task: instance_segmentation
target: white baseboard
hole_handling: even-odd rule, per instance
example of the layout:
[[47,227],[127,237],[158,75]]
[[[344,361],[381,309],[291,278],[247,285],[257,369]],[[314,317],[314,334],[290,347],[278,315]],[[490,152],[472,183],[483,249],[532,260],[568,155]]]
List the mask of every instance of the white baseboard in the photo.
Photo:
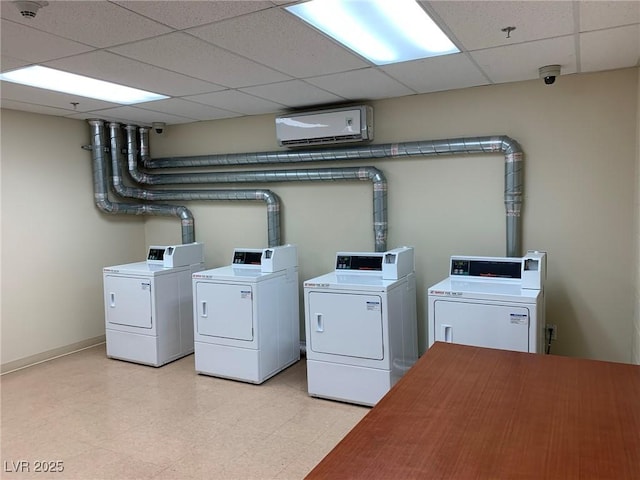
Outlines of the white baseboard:
[[44,352],[0,365],[0,375],[8,373],[44,362],[101,344],[106,342],[104,334],[99,336],[62,347],[50,350]]

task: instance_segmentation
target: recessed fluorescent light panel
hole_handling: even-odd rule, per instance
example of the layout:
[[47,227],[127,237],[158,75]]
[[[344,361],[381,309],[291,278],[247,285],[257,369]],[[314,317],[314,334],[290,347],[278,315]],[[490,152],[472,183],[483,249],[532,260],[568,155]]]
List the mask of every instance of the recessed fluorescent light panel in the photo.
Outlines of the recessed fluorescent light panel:
[[158,94],[116,84],[83,76],[69,73],[41,66],[32,66],[0,74],[0,80],[86,97],[92,98],[114,103],[128,105],[169,98],[168,96]]
[[287,10],[377,65],[383,65],[448,54],[459,53],[459,50],[426,13],[414,0],[313,0],[287,7]]

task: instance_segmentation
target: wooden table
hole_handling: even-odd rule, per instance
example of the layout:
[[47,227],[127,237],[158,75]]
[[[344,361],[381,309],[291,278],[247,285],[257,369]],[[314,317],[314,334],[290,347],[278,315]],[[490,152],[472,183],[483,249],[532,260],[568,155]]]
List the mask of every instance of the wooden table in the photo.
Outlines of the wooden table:
[[436,478],[459,479],[640,479],[640,366],[635,365],[505,351],[436,342],[392,389],[308,475],[306,479],[423,479]]

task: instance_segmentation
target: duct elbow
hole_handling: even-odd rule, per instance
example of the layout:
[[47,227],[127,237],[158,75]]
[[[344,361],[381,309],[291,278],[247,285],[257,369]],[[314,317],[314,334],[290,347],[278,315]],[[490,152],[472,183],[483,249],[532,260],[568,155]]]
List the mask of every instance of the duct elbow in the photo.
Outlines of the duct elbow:
[[522,148],[517,141],[507,136],[503,136],[501,139],[501,150],[505,155],[522,154],[523,152]]
[[141,172],[135,168],[130,168],[129,171],[131,178],[136,182],[140,184],[151,184],[152,182],[150,176],[145,173]]
[[109,201],[106,195],[95,195],[95,203],[98,209],[105,213],[111,214],[116,212],[116,208],[115,208],[113,203]]
[[386,190],[387,181],[382,171],[374,167],[362,167],[358,173],[358,177],[362,180],[369,180],[375,185],[385,187],[382,189]]
[[386,190],[387,182],[385,176],[381,173],[383,172],[378,172],[371,176],[371,178],[372,182],[377,185],[384,186],[384,190]]
[[269,211],[280,211],[280,200],[276,194],[269,190],[260,190],[256,192],[256,198],[265,202]]
[[182,241],[183,244],[186,244],[195,242],[195,237],[194,218],[191,212],[185,207],[177,207],[178,213],[181,219]]
[[121,197],[125,197],[130,196],[128,190],[125,186],[120,177],[113,177],[112,180],[112,184],[113,190],[115,193]]
[[193,225],[194,223],[194,217],[190,210],[183,206],[178,206],[180,207],[176,207],[176,215],[180,218],[183,225]]

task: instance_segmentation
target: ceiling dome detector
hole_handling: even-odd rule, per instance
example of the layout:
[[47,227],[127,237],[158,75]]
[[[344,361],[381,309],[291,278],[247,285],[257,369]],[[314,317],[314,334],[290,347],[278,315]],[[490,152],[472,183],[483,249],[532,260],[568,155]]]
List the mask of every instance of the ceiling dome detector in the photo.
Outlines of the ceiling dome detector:
[[49,4],[47,1],[25,0],[18,0],[13,2],[19,10],[21,15],[26,18],[35,18],[38,10],[43,7],[47,6]]

